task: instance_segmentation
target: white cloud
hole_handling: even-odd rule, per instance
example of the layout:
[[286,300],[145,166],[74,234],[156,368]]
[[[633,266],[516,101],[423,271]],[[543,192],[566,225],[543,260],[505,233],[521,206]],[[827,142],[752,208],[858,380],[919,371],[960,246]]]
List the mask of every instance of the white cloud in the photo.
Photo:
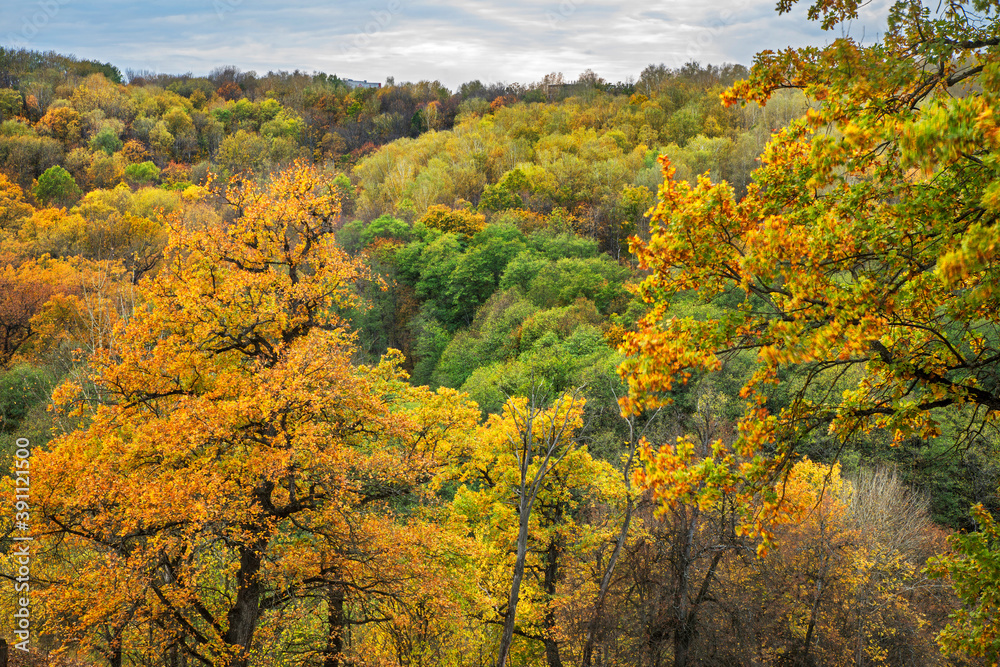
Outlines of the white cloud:
[[[281,4],[266,0],[149,0],[143,4],[124,0],[36,0],[32,2],[3,1],[8,33],[0,32],[3,43],[112,62],[121,69],[151,69],[164,72],[205,74],[217,66],[231,65],[263,72],[273,69],[321,70],[352,78],[412,80],[437,79],[453,89],[467,80],[531,82],[552,71],[561,71],[571,78],[589,67],[610,81],[636,77],[650,62],[678,66],[691,59],[706,63],[740,62],[748,65],[757,50],[824,43],[840,34],[824,34],[804,19],[804,7],[796,7],[791,15],[777,16],[773,0],[730,0],[710,3],[699,0],[598,3],[587,0],[512,0],[502,3],[491,0],[359,0],[333,4],[323,0],[290,0]],[[877,0],[865,8],[861,20],[868,41],[878,34],[890,0]],[[855,24],[851,33],[859,37],[862,29]]]

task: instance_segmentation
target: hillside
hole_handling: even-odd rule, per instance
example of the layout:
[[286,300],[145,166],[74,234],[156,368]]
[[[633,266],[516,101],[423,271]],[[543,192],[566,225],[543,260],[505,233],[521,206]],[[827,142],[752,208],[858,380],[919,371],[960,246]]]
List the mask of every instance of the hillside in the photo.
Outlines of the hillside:
[[932,30],[908,13],[873,47],[842,39],[825,48],[761,54],[753,66],[651,65],[627,83],[608,83],[588,69],[573,83],[554,73],[533,84],[463,84],[455,92],[428,80],[365,89],[326,72],[250,72],[222,65],[205,77],[130,71],[58,54],[0,48],[0,458],[6,506],[0,552],[0,630],[18,664],[210,666],[543,665],[976,665],[996,662],[995,587],[998,381],[996,23],[943,11]]

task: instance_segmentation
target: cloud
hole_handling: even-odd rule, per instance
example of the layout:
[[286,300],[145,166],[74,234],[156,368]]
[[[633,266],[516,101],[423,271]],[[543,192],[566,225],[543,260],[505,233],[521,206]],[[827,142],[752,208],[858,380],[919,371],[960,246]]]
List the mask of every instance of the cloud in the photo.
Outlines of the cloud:
[[[351,78],[411,80],[437,79],[453,89],[467,80],[532,82],[551,71],[561,71],[572,78],[588,67],[610,81],[636,77],[647,64],[661,62],[673,67],[693,59],[706,63],[749,62],[761,49],[824,43],[837,36],[822,32],[805,20],[803,7],[779,18],[771,0],[641,2],[630,0],[603,4],[586,0],[509,1],[504,3],[485,0],[373,0],[330,3],[325,0],[289,0],[281,4],[263,0],[148,0],[142,4],[124,0],[41,0],[19,3],[6,0],[5,14],[10,30],[0,35],[5,44],[72,54],[128,68],[204,75],[217,66],[235,65],[245,70],[318,70]],[[878,0],[867,7],[861,21],[868,37],[879,31],[889,0]]]

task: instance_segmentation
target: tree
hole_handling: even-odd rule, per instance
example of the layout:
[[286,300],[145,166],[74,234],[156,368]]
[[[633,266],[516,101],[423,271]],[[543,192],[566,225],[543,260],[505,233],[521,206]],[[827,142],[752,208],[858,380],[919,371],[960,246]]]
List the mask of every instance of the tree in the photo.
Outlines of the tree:
[[23,98],[20,92],[12,88],[0,88],[0,121],[7,120],[19,115],[23,108]]
[[[86,220],[86,233],[81,250],[83,255],[97,259],[112,259],[121,261],[132,276],[132,282],[137,282],[142,275],[153,270],[161,258],[166,241],[166,228],[163,218],[167,208],[176,208],[179,197],[171,192],[166,197],[146,199],[142,194],[136,194],[127,186],[123,184],[113,189],[94,191],[85,195],[73,210]],[[146,190],[154,194],[157,190]]]
[[129,181],[138,184],[147,184],[155,182],[160,177],[160,169],[151,161],[145,161],[143,162],[130,164],[125,167],[124,172]]
[[614,547],[603,570],[600,583],[595,600],[591,619],[587,622],[585,639],[580,664],[584,667],[591,667],[594,650],[598,637],[599,625],[603,617],[613,574],[624,546],[629,538],[635,506],[635,500],[632,484],[640,441],[646,428],[654,422],[660,411],[658,411],[646,420],[643,428],[637,430],[635,417],[631,415],[625,416],[629,437],[625,444],[626,451],[623,457],[623,464],[621,472],[625,498],[622,520],[618,531],[613,539]]
[[[522,595],[522,585],[529,553],[529,536],[531,527],[538,519],[533,517],[536,502],[563,463],[577,448],[575,433],[582,423],[583,399],[571,394],[562,395],[549,409],[536,404],[538,399],[534,394],[529,398],[510,398],[504,408],[503,415],[493,415],[484,428],[481,451],[473,459],[469,469],[478,470],[487,477],[488,493],[513,491],[518,532],[515,542],[515,556],[503,619],[503,628],[498,650],[496,667],[504,667],[507,663],[516,626],[518,605]],[[556,644],[545,641],[549,665],[560,665]],[[549,592],[554,592],[554,569]],[[556,548],[550,543],[547,550],[554,554]],[[555,494],[566,493],[566,489],[556,489]]]
[[[68,408],[76,396],[102,399],[78,426],[32,458],[40,533],[52,536],[53,559],[62,554],[62,567],[83,569],[84,578],[55,572],[45,600],[55,617],[67,621],[63,636],[75,638],[119,665],[125,652],[154,657],[175,652],[207,665],[249,665],[259,627],[302,596],[334,591],[337,606],[349,603],[351,562],[369,541],[356,533],[366,525],[362,508],[375,508],[429,474],[423,441],[407,437],[407,417],[390,418],[385,397],[405,394],[397,356],[369,369],[351,366],[352,341],[335,311],[350,302],[349,289],[358,268],[334,245],[332,231],[340,210],[334,189],[314,169],[299,165],[275,178],[266,189],[253,183],[227,190],[237,218],[227,226],[188,230],[175,226],[159,274],[140,283],[137,314],[117,327],[113,345],[94,353],[89,377],[56,390],[56,402]],[[349,618],[330,606],[329,638],[343,637]],[[327,665],[339,664],[343,642],[330,640],[324,652]]]
[[[710,474],[703,477],[695,463],[723,454],[730,461],[740,456],[730,448],[733,439],[732,426],[724,417],[727,399],[707,384],[700,389],[696,411],[685,425],[689,430],[672,445],[662,446],[656,456],[650,470],[637,470],[636,478],[641,484],[654,489],[654,496],[663,505],[656,511],[663,524],[655,527],[660,539],[655,549],[664,551],[670,583],[659,596],[662,600],[651,627],[647,631],[651,637],[672,638],[674,667],[685,667],[696,660],[693,650],[705,614],[704,609],[714,598],[718,572],[727,556],[747,551],[749,542],[738,527],[740,514],[750,494],[731,479],[720,487]],[[652,457],[649,442],[642,442],[642,457],[647,461]],[[692,474],[685,474],[684,468],[692,469]]]
[[39,176],[33,192],[36,198],[44,205],[52,204],[65,206],[74,202],[82,193],[72,176],[63,168],[59,166],[52,166]]
[[[897,443],[909,437],[932,439],[943,435],[950,419],[949,436],[960,442],[971,441],[1000,415],[1000,336],[1000,246],[997,118],[1000,28],[995,5],[943,5],[935,15],[916,1],[894,3],[885,39],[867,47],[845,36],[826,47],[759,53],[749,78],[727,91],[725,100],[763,103],[779,88],[801,88],[815,105],[803,118],[773,136],[744,198],[737,202],[728,184],[712,184],[704,177],[691,186],[672,181],[672,166],[664,160],[665,176],[649,242],[634,242],[641,265],[651,272],[641,291],[653,308],[624,345],[633,358],[622,367],[632,392],[625,405],[629,410],[664,401],[667,392],[696,374],[717,370],[730,358],[755,354],[756,369],[740,393],[747,400],[735,445],[739,460],[722,451],[672,470],[661,460],[653,487],[665,491],[690,475],[707,482],[695,494],[715,493],[742,481],[763,492],[788,469],[803,441],[826,430],[843,443],[853,438],[883,436]],[[809,12],[827,28],[855,17],[860,3],[818,1]],[[671,317],[671,299],[689,291],[710,306],[705,317]],[[767,534],[766,517],[746,515],[742,522]],[[981,585],[999,585],[984,575]]]
[[0,173],[0,230],[7,231],[17,231],[23,218],[28,217],[33,211],[32,207],[24,201],[22,189],[15,183],[11,182],[6,175]]
[[74,108],[67,106],[50,107],[46,114],[38,121],[36,128],[41,133],[50,135],[61,142],[68,148],[78,143],[81,133],[80,124],[81,120],[79,112]]
[[482,231],[485,226],[485,216],[468,210],[460,209],[454,210],[442,205],[431,205],[419,222],[430,228],[437,229],[447,233],[451,233],[469,238]]
[[92,151],[96,151],[101,150],[110,155],[121,149],[124,144],[115,130],[111,127],[104,127],[92,137],[89,142],[89,146]]
[[0,370],[6,369],[11,360],[21,347],[37,333],[33,324],[33,318],[52,294],[52,288],[43,281],[38,280],[36,268],[33,264],[23,264],[18,267],[8,264],[0,270],[0,336]]
[[42,259],[19,262],[4,261],[0,266],[0,371],[4,370],[18,357],[33,358],[46,351],[74,328],[72,321],[76,315],[69,303],[80,290],[80,264],[73,266],[64,261],[43,257]]
[[927,501],[884,470],[860,471],[853,482],[841,477],[839,464],[823,465],[805,458],[795,463],[780,490],[786,510],[777,534],[780,546],[750,563],[736,559],[726,562],[713,592],[716,612],[708,621],[714,625],[715,659],[743,663],[755,659],[765,664],[810,665],[896,665],[937,664],[942,660],[933,638],[940,626],[926,617],[929,590],[934,590],[918,572],[936,532],[926,514]]
[[[757,369],[741,391],[747,401],[735,447],[749,464],[738,466],[722,457],[709,457],[695,465],[719,481],[731,473],[763,488],[786,468],[799,442],[823,428],[842,439],[884,430],[897,442],[909,436],[932,438],[941,434],[945,411],[961,423],[959,431],[971,432],[1000,413],[998,314],[1000,310],[998,199],[993,155],[1000,137],[995,128],[998,27],[993,7],[974,16],[949,5],[934,19],[918,4],[898,1],[892,9],[889,33],[882,42],[867,47],[843,37],[827,47],[760,53],[749,78],[726,93],[727,101],[763,102],[779,88],[802,88],[817,107],[772,138],[744,198],[737,203],[727,183],[713,185],[703,176],[693,187],[675,182],[668,162],[649,243],[634,243],[641,264],[651,272],[641,291],[653,308],[624,346],[634,357],[622,368],[633,392],[625,404],[630,409],[663,401],[663,394],[695,374],[715,370],[734,355],[755,353]],[[690,291],[715,308],[708,317],[670,317],[671,297]],[[809,12],[829,27],[854,15],[858,5],[820,1]],[[788,389],[788,405],[770,410],[777,385]]]
[[994,663],[1000,660],[1000,636],[998,632],[997,614],[1000,607],[1000,572],[997,555],[1000,534],[995,519],[980,504],[972,509],[979,531],[963,535],[957,535],[952,538],[953,553],[938,556],[929,564],[932,575],[942,578],[948,577],[963,606],[950,614],[950,623],[939,635],[938,640],[944,653],[959,656],[980,656]]

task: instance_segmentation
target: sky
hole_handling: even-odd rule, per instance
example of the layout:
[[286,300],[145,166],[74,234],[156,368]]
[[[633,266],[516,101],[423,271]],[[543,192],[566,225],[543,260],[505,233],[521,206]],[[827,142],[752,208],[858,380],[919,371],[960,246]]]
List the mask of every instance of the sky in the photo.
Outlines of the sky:
[[[551,72],[562,72],[571,81],[588,68],[610,82],[637,79],[646,65],[662,63],[673,68],[693,60],[703,64],[750,63],[759,50],[825,44],[845,33],[843,28],[827,33],[805,19],[806,5],[796,6],[791,14],[777,15],[774,0],[700,0],[592,2],[588,0],[507,0],[503,2],[480,0],[376,0],[332,2],[321,0],[0,0],[0,45],[50,51],[114,64],[118,69],[204,76],[217,67],[231,65],[263,74],[272,70],[320,71],[346,78],[383,82],[389,77],[402,81],[437,80],[455,91],[465,81],[532,83]],[[856,39],[872,42],[882,33],[889,0],[873,0],[846,32]]]

